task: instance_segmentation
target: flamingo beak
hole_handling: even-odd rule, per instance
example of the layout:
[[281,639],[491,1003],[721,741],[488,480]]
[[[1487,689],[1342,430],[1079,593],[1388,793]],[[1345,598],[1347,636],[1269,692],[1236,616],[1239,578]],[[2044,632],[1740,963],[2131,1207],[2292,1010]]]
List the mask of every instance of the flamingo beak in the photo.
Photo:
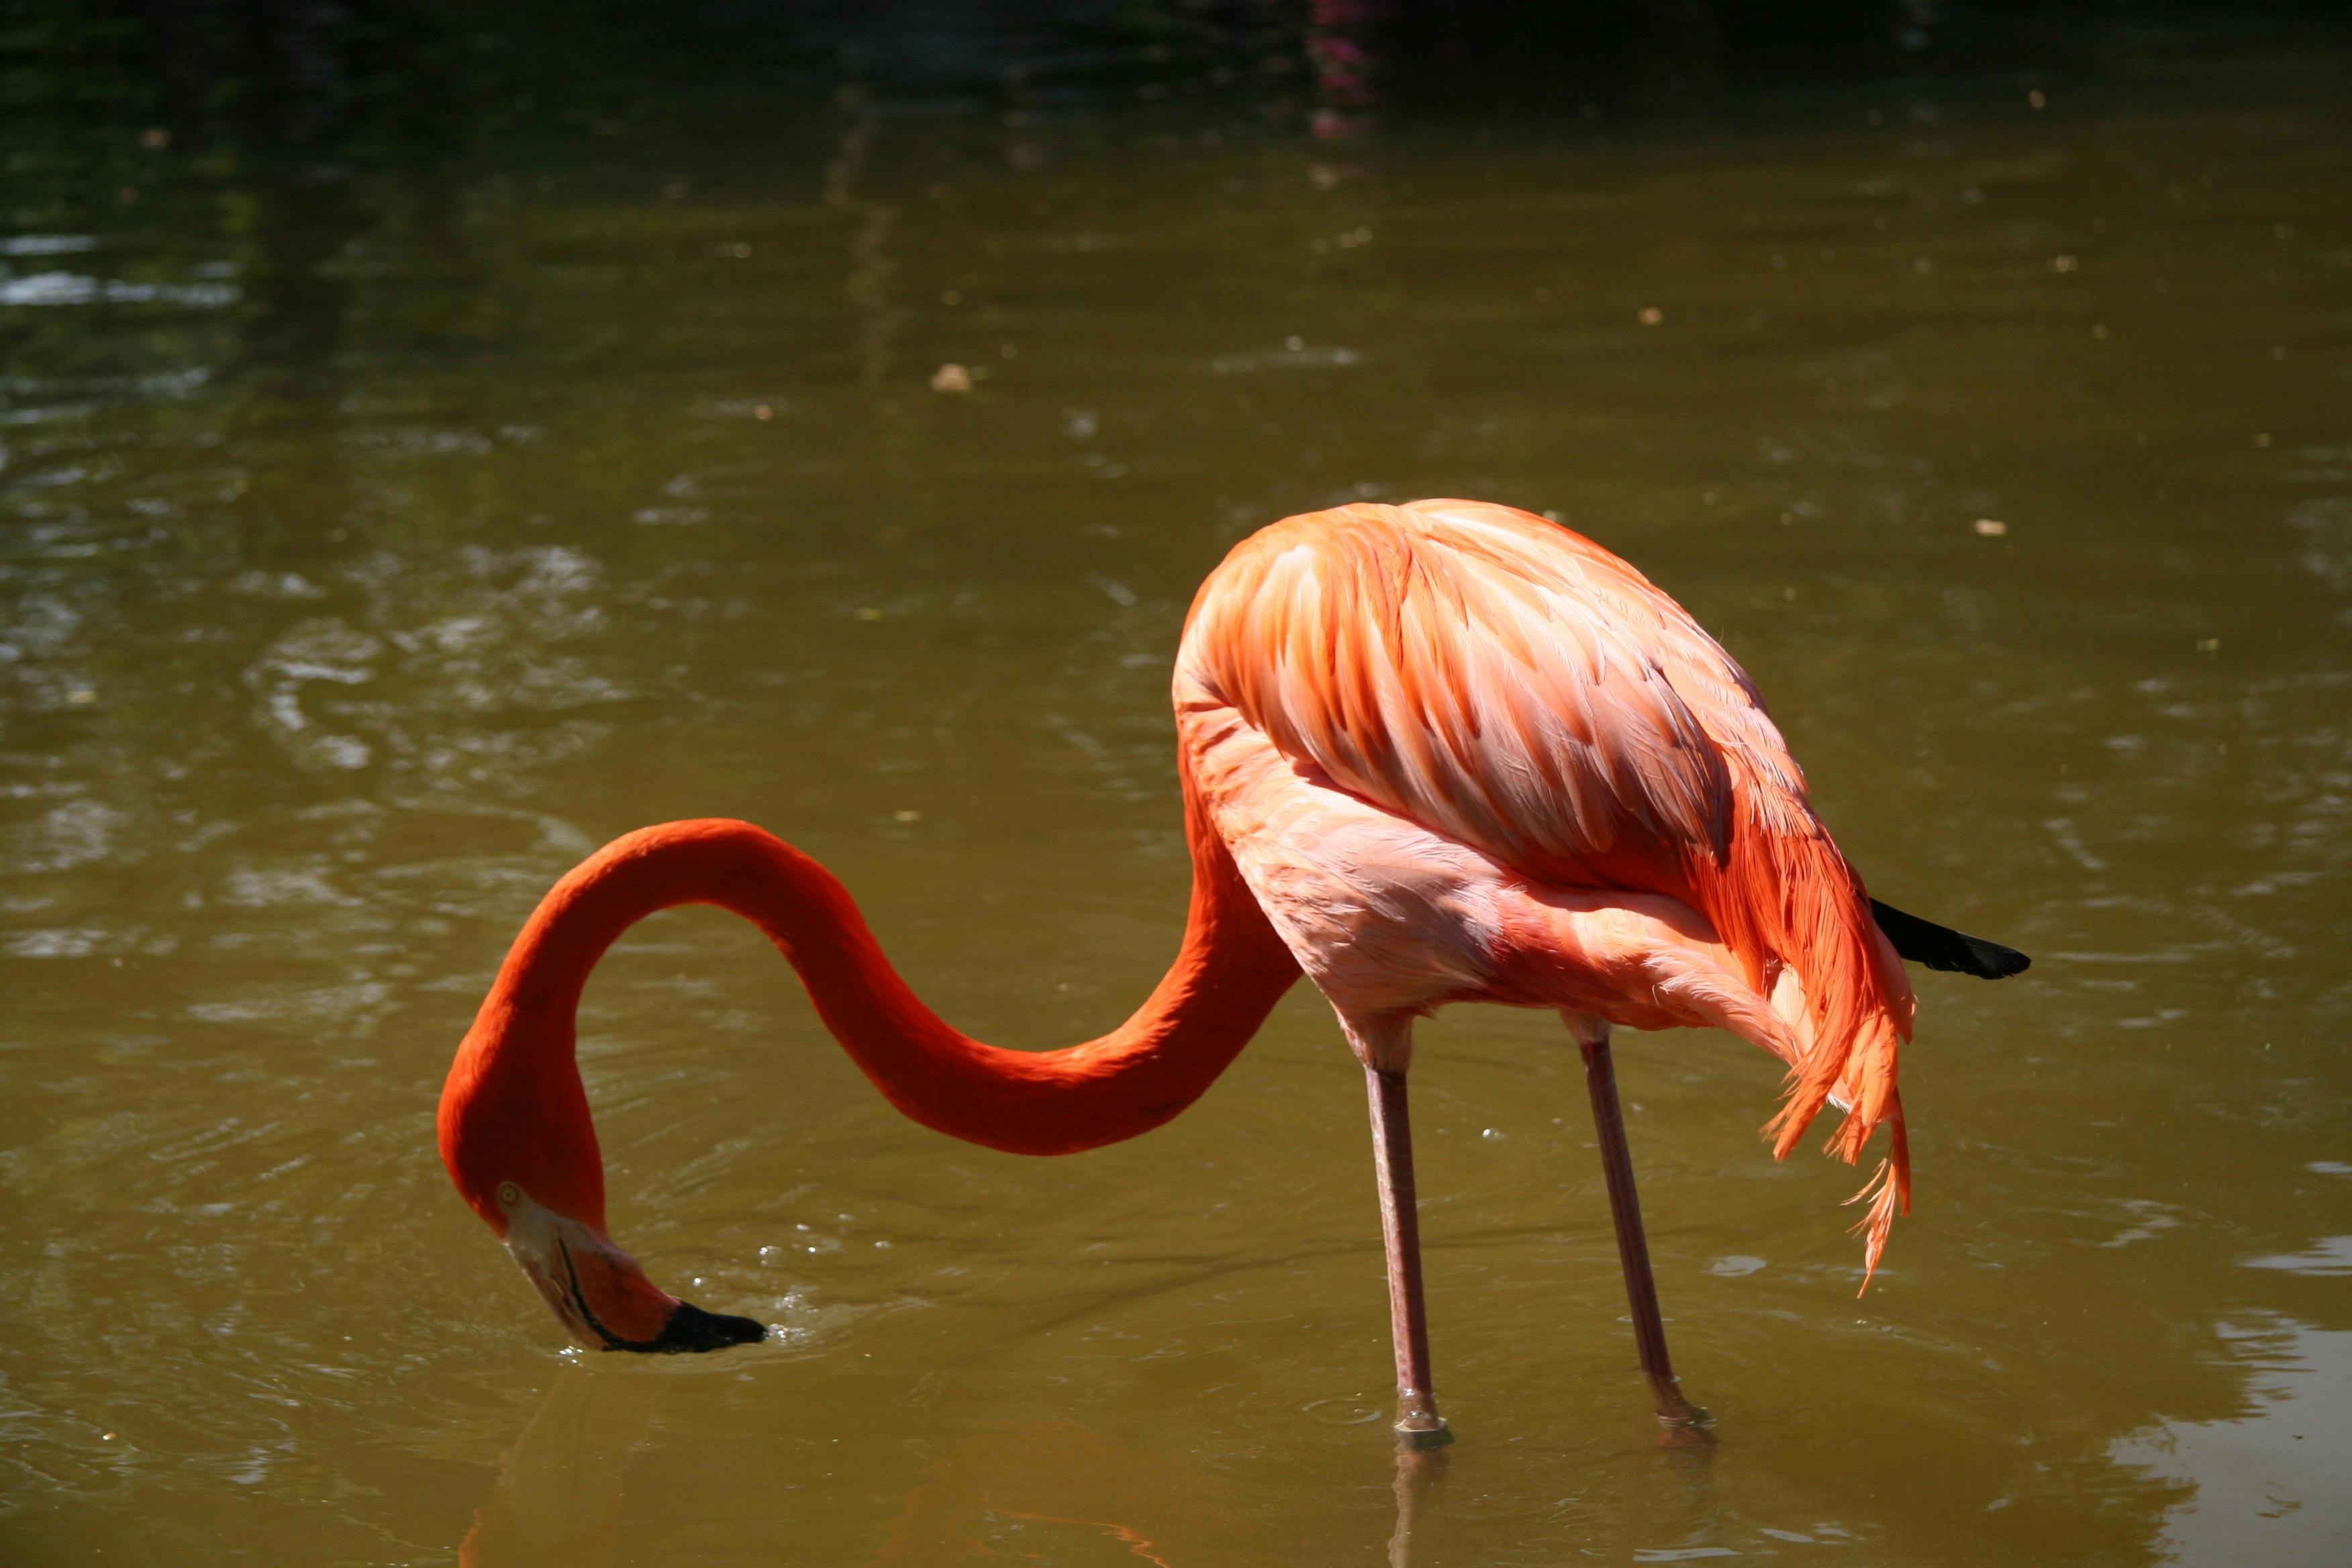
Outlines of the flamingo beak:
[[540,1205],[510,1183],[501,1186],[498,1198],[508,1221],[504,1244],[575,1342],[592,1349],[667,1353],[711,1351],[765,1339],[765,1326],[750,1318],[714,1313],[672,1296],[653,1284],[641,1267],[601,1229]]

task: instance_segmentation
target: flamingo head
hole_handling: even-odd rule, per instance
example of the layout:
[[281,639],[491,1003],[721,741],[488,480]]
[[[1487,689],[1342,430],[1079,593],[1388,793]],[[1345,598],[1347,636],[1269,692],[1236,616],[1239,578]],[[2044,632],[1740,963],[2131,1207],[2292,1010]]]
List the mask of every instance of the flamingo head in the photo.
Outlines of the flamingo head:
[[560,1053],[503,1015],[469,1034],[445,1087],[438,1115],[439,1143],[446,1167],[462,1196],[494,1231],[575,1342],[588,1348],[650,1352],[702,1352],[763,1340],[766,1330],[753,1319],[713,1313],[661,1290],[605,1231],[602,1163],[583,1091],[571,1062],[569,1029],[551,1032]]
[[754,1319],[711,1312],[661,1290],[603,1228],[540,1204],[515,1181],[499,1182],[492,1197],[505,1223],[500,1235],[511,1256],[576,1342],[592,1349],[656,1352],[703,1352],[763,1340],[766,1329]]

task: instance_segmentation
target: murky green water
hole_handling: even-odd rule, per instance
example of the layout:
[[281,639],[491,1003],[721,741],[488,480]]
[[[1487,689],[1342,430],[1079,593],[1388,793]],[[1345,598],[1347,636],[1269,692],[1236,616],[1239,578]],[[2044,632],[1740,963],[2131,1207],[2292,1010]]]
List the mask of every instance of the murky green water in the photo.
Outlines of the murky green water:
[[[498,76],[499,39],[356,40],[298,9],[261,43],[260,87],[193,121],[89,40],[14,79],[0,268],[0,1561],[347,1563],[1349,1563],[1479,1564],[1742,1558],[1903,1564],[2342,1562],[2352,1550],[2352,1094],[2346,915],[2352,818],[2352,56],[2322,37],[2095,36],[2067,67],[1744,86],[1658,68],[1639,92],[1520,110],[1358,101],[1330,63],[1376,36],[1269,15],[1077,89],[1087,37],[1007,32],[961,77],[856,56],[748,89],[585,93],[560,58]],[[1574,1055],[1546,1017],[1461,1011],[1428,1030],[1414,1082],[1439,1384],[1462,1440],[1433,1475],[1395,1472],[1384,1305],[1360,1082],[1320,1001],[1303,989],[1195,1110],[1142,1141],[1049,1163],[960,1146],[903,1121],[858,1078],[755,931],[708,909],[649,921],[599,972],[582,1025],[621,1237],[673,1288],[783,1327],[768,1346],[658,1364],[578,1355],[442,1174],[430,1137],[438,1079],[509,937],[550,879],[613,833],[682,815],[747,816],[826,859],[935,1006],[983,1038],[1059,1045],[1121,1018],[1174,948],[1185,882],[1164,689],[1183,605],[1225,546],[1265,520],[1348,498],[1468,494],[1550,510],[1638,562],[1755,673],[1874,891],[2034,952],[2032,974],[1999,987],[1927,975],[1907,1074],[1920,1201],[1861,1302],[1843,1168],[1762,1150],[1774,1066],[1723,1036],[1627,1037],[1619,1063],[1678,1366],[1721,1425],[1711,1454],[1659,1453],[1641,1395]],[[1160,87],[1211,44],[1238,62],[1197,94]]]

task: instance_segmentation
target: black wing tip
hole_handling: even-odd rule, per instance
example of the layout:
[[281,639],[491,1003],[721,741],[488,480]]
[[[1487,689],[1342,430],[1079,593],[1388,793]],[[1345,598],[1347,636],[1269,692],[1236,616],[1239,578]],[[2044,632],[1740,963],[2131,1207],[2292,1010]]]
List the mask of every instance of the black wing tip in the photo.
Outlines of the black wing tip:
[[2023,972],[2031,966],[2031,957],[2017,950],[1927,921],[1872,899],[1873,917],[1902,958],[1936,971],[1963,973],[1984,979],[2002,979]]
[[2021,952],[1993,942],[1962,934],[1961,939],[1975,963],[1962,971],[1984,979],[2002,979],[2020,973],[2031,967],[2032,958]]

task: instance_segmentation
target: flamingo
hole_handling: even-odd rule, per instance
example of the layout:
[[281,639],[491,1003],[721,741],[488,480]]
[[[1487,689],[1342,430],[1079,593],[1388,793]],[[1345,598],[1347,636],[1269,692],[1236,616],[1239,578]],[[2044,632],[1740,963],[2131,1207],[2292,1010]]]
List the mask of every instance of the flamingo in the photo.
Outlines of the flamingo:
[[1434,1395],[1423,1289],[1407,1093],[1414,1020],[1453,1002],[1554,1009],[1581,1051],[1642,1368],[1667,1431],[1696,1432],[1709,1417],[1683,1394],[1667,1352],[1609,1051],[1612,1026],[1727,1028],[1786,1063],[1786,1095],[1765,1131],[1784,1157],[1826,1103],[1844,1112],[1828,1149],[1852,1164],[1882,1124],[1888,1142],[1862,1198],[1865,1289],[1911,1184],[1897,1066],[1916,1005],[1902,960],[1995,979],[2025,968],[2025,955],[1875,903],[1808,804],[1803,779],[1748,677],[1688,614],[1626,562],[1578,533],[1505,505],[1430,500],[1406,505],[1355,504],[1279,521],[1239,543],[1197,593],[1172,674],[1178,771],[1194,878],[1176,960],[1141,1007],[1107,1036],[1055,1051],[1000,1049],[966,1037],[926,1008],[889,964],[845,887],[811,857],[749,823],[714,818],[665,823],[617,837],[557,881],[522,928],[457,1054],[438,1107],[438,1145],[453,1181],[581,1345],[640,1352],[710,1351],[762,1338],[757,1321],[708,1311],[661,1290],[606,1232],[603,1164],[574,1055],[575,1005],[598,958],[635,921],[671,905],[714,903],[754,921],[792,963],[827,1027],[890,1104],[925,1127],[1011,1153],[1065,1154],[1134,1137],[1174,1117],[1207,1089],[1302,973],[1324,994],[1366,1079],[1389,1286],[1400,1438],[1410,1449],[1449,1440]]

